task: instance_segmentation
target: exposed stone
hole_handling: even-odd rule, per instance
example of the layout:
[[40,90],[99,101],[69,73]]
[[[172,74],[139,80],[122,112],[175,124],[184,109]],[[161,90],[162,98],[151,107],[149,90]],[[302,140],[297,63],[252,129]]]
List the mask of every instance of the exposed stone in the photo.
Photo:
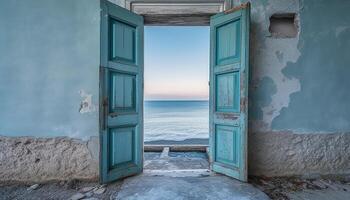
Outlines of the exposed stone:
[[105,192],[106,188],[104,187],[102,187],[94,191],[94,194],[103,194]]
[[82,193],[88,192],[94,189],[94,187],[92,186],[88,186],[90,187],[85,187],[80,190],[80,192],[84,192]]
[[81,193],[77,193],[75,194],[72,196],[71,196],[69,200],[79,200],[85,197],[85,195]]
[[316,180],[312,182],[313,184],[317,186],[321,189],[325,189],[328,187],[324,184],[325,183],[320,180]]
[[248,138],[249,142],[248,147],[249,148],[248,155],[249,175],[264,176],[272,177],[277,176],[294,176],[309,175],[309,178],[318,178],[320,175],[325,176],[350,174],[350,134],[346,133],[332,134],[328,134],[324,133],[320,134],[301,134],[289,132],[254,132],[250,131]]
[[85,193],[85,197],[92,197],[93,196],[93,192],[90,191],[90,192]]
[[29,191],[31,191],[37,189],[39,186],[39,184],[35,184],[33,185],[32,185],[28,188],[26,189]]
[[98,158],[94,158],[87,146],[87,142],[81,140],[73,139],[67,137],[45,138],[23,137],[10,137],[0,136],[0,181],[7,181],[30,182],[41,182],[51,180],[84,179],[97,179],[98,175]]

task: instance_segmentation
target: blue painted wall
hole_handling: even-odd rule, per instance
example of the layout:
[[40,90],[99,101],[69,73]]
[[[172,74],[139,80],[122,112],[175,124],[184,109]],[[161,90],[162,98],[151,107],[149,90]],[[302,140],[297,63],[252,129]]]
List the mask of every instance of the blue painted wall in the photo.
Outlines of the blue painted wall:
[[300,14],[301,31],[298,46],[301,54],[297,62],[288,64],[281,72],[288,78],[295,78],[299,80],[301,86],[300,91],[293,93],[290,97],[290,103],[288,107],[282,109],[279,116],[274,119],[272,123],[272,129],[285,129],[309,132],[350,132],[350,36],[350,1],[344,0],[326,1],[328,0],[307,0],[303,2],[303,8]]
[[[99,0],[13,0],[0,2],[0,135],[19,136],[67,136],[81,138],[98,135],[98,81],[100,37],[99,14]],[[350,51],[350,1],[344,0],[252,0],[252,23],[251,68],[252,74],[250,86],[250,126],[254,131],[289,130],[299,133],[350,132],[350,95],[348,87],[350,83],[349,75]],[[299,35],[295,38],[282,39],[273,38],[269,33],[269,18],[273,13],[296,12],[299,22]],[[234,4],[240,4],[241,0],[233,0]]]
[[[325,0],[249,0],[252,4],[251,45],[250,51],[251,55],[251,70],[249,108],[250,128],[255,132],[288,131],[295,133],[325,133],[350,132],[350,94],[349,90],[350,60],[350,1],[344,0],[329,1]],[[296,13],[296,23],[299,33],[295,38],[274,38],[269,31],[271,15],[282,13]],[[233,4],[237,5],[248,0],[233,0]]]
[[67,136],[81,138],[98,135],[98,100],[100,49],[100,6],[98,0],[13,0],[9,1],[0,1],[0,125],[0,135],[17,136]]

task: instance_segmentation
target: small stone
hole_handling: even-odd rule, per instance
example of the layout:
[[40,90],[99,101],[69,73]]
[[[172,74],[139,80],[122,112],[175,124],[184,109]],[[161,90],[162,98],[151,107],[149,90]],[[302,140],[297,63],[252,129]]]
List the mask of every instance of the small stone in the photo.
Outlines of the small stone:
[[304,190],[308,189],[308,187],[307,183],[302,183],[302,186]]
[[105,184],[103,184],[98,187],[100,188],[108,186]]
[[39,186],[39,184],[35,184],[26,189],[29,191],[31,191],[37,189]]
[[321,180],[322,184],[323,183],[329,188],[333,190],[338,190],[340,189],[336,186],[337,185],[333,183],[329,180],[327,181]]
[[79,200],[85,197],[85,195],[81,193],[77,193],[75,194],[72,196],[71,196],[69,200]]
[[83,200],[100,200],[98,198],[92,197],[90,198],[86,198]]
[[89,187],[85,187],[80,190],[80,192],[84,192],[82,193],[88,192],[94,189],[96,187],[91,187],[93,186]]
[[89,197],[93,196],[93,192],[90,191],[90,192],[85,193],[85,197]]
[[105,192],[106,188],[102,187],[103,188],[100,188],[94,191],[94,194],[103,194]]
[[318,187],[322,189],[326,189],[327,187],[322,181],[318,180],[311,182]]

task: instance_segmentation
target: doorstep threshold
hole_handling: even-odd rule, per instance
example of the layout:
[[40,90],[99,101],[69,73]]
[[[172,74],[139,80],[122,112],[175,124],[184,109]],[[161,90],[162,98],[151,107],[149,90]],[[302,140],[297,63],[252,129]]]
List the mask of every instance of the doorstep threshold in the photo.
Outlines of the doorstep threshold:
[[144,147],[144,151],[147,152],[162,152],[164,148],[170,148],[168,149],[172,152],[207,152],[208,145],[155,145],[145,144]]
[[158,176],[175,177],[201,177],[208,176],[212,175],[212,172],[208,169],[176,169],[174,170],[144,170],[142,175],[147,176]]

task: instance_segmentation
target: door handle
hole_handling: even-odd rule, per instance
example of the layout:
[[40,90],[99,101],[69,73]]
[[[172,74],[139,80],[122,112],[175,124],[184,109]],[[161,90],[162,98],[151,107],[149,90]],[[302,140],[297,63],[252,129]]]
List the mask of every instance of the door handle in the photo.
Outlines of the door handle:
[[103,114],[102,119],[102,130],[105,130],[107,126],[106,120],[108,112],[108,97],[106,97],[103,99],[102,106],[102,113],[103,111],[102,116]]

